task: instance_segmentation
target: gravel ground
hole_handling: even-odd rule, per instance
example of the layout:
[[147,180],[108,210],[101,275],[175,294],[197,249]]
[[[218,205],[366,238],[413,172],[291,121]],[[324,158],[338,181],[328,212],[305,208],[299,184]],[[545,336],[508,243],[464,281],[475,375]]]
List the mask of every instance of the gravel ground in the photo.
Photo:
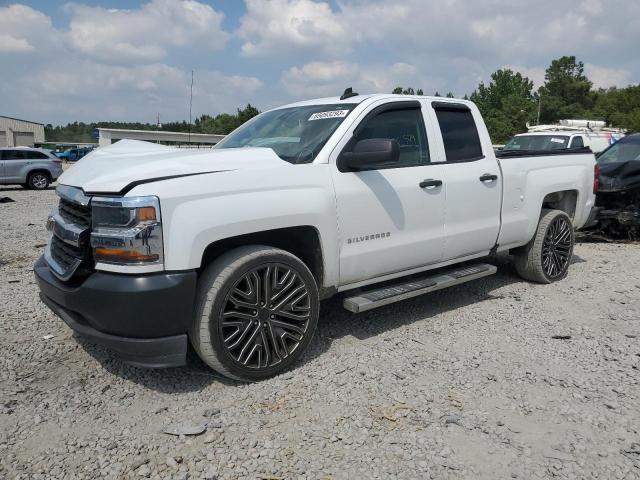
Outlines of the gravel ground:
[[[501,261],[498,275],[363,314],[353,315],[342,309],[338,299],[323,303],[319,329],[308,353],[295,370],[268,381],[247,385],[222,380],[195,359],[187,368],[153,371],[132,368],[112,358],[106,351],[74,337],[69,329],[39,302],[31,269],[46,240],[44,221],[55,200],[55,191],[34,192],[8,187],[0,190],[16,202],[0,204],[0,478],[253,478],[274,479],[403,478],[500,479],[505,478],[640,479],[640,247],[630,244],[579,243],[568,278],[553,286],[532,285],[517,279],[509,265]],[[163,432],[189,430],[203,434],[175,436]]]

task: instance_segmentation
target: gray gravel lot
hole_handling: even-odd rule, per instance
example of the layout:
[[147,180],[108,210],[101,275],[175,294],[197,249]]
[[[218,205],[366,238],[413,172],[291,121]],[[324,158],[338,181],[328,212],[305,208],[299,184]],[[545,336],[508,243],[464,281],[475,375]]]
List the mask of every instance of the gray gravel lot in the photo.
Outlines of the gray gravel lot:
[[[511,478],[640,479],[640,245],[580,243],[567,279],[552,286],[531,285],[517,278],[508,264],[501,261],[498,275],[361,315],[349,314],[336,299],[323,304],[319,329],[309,352],[295,370],[262,383],[244,385],[220,379],[195,359],[188,368],[154,371],[135,369],[112,358],[108,352],[74,337],[69,329],[39,302],[31,267],[46,243],[45,217],[56,200],[54,191],[33,192],[11,187],[0,188],[0,196],[11,196],[16,202],[0,204],[0,478],[255,478],[272,479],[405,478],[496,479]],[[163,432],[188,428],[207,431],[195,436],[175,436]]]

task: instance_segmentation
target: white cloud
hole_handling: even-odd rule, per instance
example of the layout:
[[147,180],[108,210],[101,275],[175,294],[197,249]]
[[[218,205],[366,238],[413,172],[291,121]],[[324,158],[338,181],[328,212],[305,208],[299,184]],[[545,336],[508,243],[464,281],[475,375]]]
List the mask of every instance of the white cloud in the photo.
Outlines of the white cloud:
[[363,66],[356,63],[337,60],[328,62],[311,62],[299,67],[293,67],[283,73],[281,80],[284,89],[293,96],[298,98],[326,96],[339,96],[346,87],[352,86],[361,93],[384,92],[390,93],[393,88],[399,85],[410,86],[421,88],[423,80],[419,79],[417,69],[412,65],[404,63],[397,63],[390,65],[369,65]]
[[7,53],[13,52],[14,53],[22,53],[26,52],[35,51],[35,49],[26,39],[22,38],[16,38],[10,35],[6,34],[0,34],[0,52]]
[[[167,120],[188,118],[190,72],[164,64],[154,64],[135,66],[119,66],[99,64],[93,61],[78,62],[71,65],[63,61],[40,72],[30,75],[15,91],[16,96],[25,100],[27,108],[37,108],[40,114],[48,117],[56,112],[67,117],[78,119],[137,121],[152,121],[158,111]],[[193,110],[194,117],[207,113],[217,113],[233,111],[244,103],[262,86],[262,82],[254,77],[225,75],[217,71],[197,71],[195,75]]]
[[71,15],[68,35],[68,39],[73,48],[93,57],[114,62],[121,60],[152,61],[164,58],[169,48],[176,47],[193,47],[206,50],[223,49],[230,35],[222,29],[223,14],[204,4],[196,1],[152,0],[137,9],[127,10],[109,9],[70,3],[65,7]]
[[242,17],[240,26],[237,33],[244,41],[241,50],[244,55],[253,56],[278,52],[282,53],[294,49],[301,48],[310,49],[319,48],[324,51],[334,54],[349,47],[349,44],[345,41],[352,32],[339,22],[328,4],[307,0],[246,0],[247,14]]
[[534,86],[534,90],[536,90],[540,87],[544,85],[545,79],[546,69],[542,67],[529,67],[518,65],[505,65],[501,68],[505,69],[509,69],[515,72],[519,72],[523,77],[527,77],[531,81],[533,81]]
[[59,44],[58,32],[53,27],[50,18],[36,10],[24,5],[15,4],[5,7],[0,7],[0,53],[34,53],[47,51]]
[[[538,86],[542,82],[540,74],[552,59],[565,55],[576,55],[579,60],[618,69],[626,62],[633,64],[626,68],[632,75],[640,76],[640,68],[634,46],[640,44],[640,3],[636,0],[621,0],[610,6],[601,0],[583,0],[579,2],[558,2],[554,0],[540,0],[536,2],[514,2],[510,0],[447,0],[426,5],[424,0],[405,0],[401,3],[384,0],[358,0],[333,3],[319,0],[247,0],[247,9],[237,33],[243,40],[243,53],[284,62],[292,58],[305,63],[339,61],[363,65],[370,64],[377,53],[381,57],[373,63],[395,61],[413,65],[441,91],[451,90],[459,94],[467,93],[474,89],[480,80],[487,81],[490,74],[503,65],[527,65],[526,73]],[[307,24],[313,24],[313,28],[302,28]]]
[[623,69],[609,68],[588,63],[585,66],[585,74],[593,83],[595,88],[621,87],[625,87],[632,83],[631,80],[631,75],[629,71]]

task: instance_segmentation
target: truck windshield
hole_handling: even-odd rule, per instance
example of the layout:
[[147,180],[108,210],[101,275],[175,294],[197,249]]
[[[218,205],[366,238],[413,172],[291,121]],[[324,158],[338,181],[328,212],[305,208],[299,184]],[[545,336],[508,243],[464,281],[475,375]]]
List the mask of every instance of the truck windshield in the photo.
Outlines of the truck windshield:
[[529,151],[550,150],[563,149],[567,148],[568,141],[569,137],[562,135],[520,135],[512,138],[505,146],[503,150],[508,151],[520,150],[523,151]]
[[261,147],[270,148],[282,159],[291,163],[308,163],[313,161],[326,142],[336,129],[357,104],[331,104],[327,105],[316,105],[286,108],[274,110],[260,114],[231,133],[216,145],[215,149],[226,148]]
[[638,160],[640,160],[640,135],[634,136],[625,137],[611,146],[600,155],[598,157],[597,161],[601,164],[605,164]]

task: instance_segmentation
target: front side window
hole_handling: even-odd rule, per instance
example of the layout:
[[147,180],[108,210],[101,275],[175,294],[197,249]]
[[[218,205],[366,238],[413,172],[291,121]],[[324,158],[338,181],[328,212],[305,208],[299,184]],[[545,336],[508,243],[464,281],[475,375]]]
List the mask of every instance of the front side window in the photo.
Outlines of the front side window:
[[281,159],[295,164],[312,162],[333,133],[357,104],[328,104],[286,108],[269,111],[259,115],[243,125],[228,135],[213,148],[219,149],[255,147],[271,148]]
[[400,148],[400,155],[397,167],[407,167],[429,164],[429,157],[426,134],[421,112],[417,107],[410,109],[405,109],[386,111],[379,113],[365,123],[354,138],[354,144],[364,139],[388,139],[397,141]]
[[445,107],[439,108],[435,108],[437,118],[440,126],[445,150],[447,162],[461,162],[478,160],[483,157],[482,149],[478,132],[471,111],[465,107]]

